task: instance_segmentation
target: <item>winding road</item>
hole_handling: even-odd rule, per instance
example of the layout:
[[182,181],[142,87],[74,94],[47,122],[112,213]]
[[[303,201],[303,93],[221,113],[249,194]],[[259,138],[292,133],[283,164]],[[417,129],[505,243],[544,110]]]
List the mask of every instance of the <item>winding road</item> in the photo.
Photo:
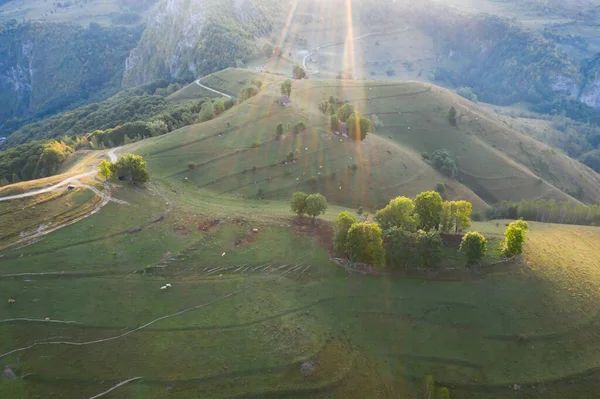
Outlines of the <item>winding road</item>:
[[229,95],[211,88],[204,85],[200,83],[200,79],[197,79],[195,82],[197,85],[204,89],[215,93],[225,97],[227,98],[231,98],[233,97]]
[[[98,190],[88,185],[80,183],[79,179],[86,177],[95,175],[98,171],[95,169],[89,172],[76,175],[65,179],[51,186],[44,188],[27,192],[26,193],[3,197],[0,197],[0,201],[4,201],[28,197],[50,192],[61,188],[66,185],[73,184],[71,185],[83,187],[90,189],[102,197],[106,196]],[[110,150],[107,155],[108,155],[111,162],[117,162],[117,156],[115,152],[121,148],[119,147]]]

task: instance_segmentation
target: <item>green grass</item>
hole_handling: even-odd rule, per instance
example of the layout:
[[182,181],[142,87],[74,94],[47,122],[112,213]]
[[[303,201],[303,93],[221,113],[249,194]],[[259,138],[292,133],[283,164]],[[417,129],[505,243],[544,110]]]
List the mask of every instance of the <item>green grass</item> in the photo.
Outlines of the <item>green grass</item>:
[[[1,278],[3,295],[17,302],[0,306],[0,320],[16,318],[63,320],[77,323],[25,322],[0,323],[0,353],[41,340],[88,341],[119,335],[164,315],[203,304],[199,309],[166,319],[117,340],[85,346],[44,345],[1,359],[19,375],[31,374],[24,379],[0,383],[2,397],[62,397],[75,389],[84,396],[92,396],[126,379],[143,375],[141,380],[119,389],[118,396],[136,398],[160,397],[167,390],[176,397],[384,397],[391,394],[416,398],[420,379],[431,373],[458,398],[511,398],[515,393],[507,386],[520,383],[530,397],[559,398],[590,395],[595,383],[571,384],[585,375],[594,375],[600,343],[597,326],[600,257],[594,246],[600,245],[600,234],[593,228],[532,224],[525,259],[471,279],[448,281],[429,279],[349,275],[332,263],[316,233],[324,227],[321,223],[299,235],[286,202],[252,200],[216,195],[179,181],[140,191],[123,186],[115,195],[131,205],[111,204],[84,221],[55,232],[36,245],[3,251],[0,265],[3,273],[65,272],[55,275]],[[505,222],[478,222],[472,226],[496,243],[500,241]],[[312,360],[315,370],[307,377],[301,373],[300,364]],[[569,236],[568,254],[551,242]],[[332,207],[324,217],[330,221],[341,208]],[[168,281],[174,286],[166,292],[158,288]],[[551,387],[544,395],[532,385]],[[136,273],[149,265],[166,266]],[[139,233],[126,233],[141,225]],[[163,214],[163,221],[149,223]]]
[[[213,120],[130,146],[147,160],[153,180],[145,189],[119,184],[111,194],[129,205],[111,202],[95,215],[48,235],[34,245],[2,249],[0,263],[0,354],[38,342],[36,346],[0,359],[22,379],[0,381],[0,397],[60,397],[96,395],[129,378],[144,377],[118,389],[113,395],[126,398],[203,397],[419,398],[420,380],[430,374],[457,399],[562,398],[593,397],[599,388],[600,346],[600,229],[532,223],[524,257],[470,274],[459,272],[449,278],[350,274],[330,260],[331,222],[340,211],[363,205],[367,213],[396,195],[411,195],[445,180],[449,198],[468,198],[478,207],[486,206],[467,185],[441,177],[419,154],[441,145],[466,150],[458,163],[464,172],[480,163],[477,183],[492,192],[528,196],[526,180],[515,186],[505,173],[530,176],[515,160],[520,156],[507,145],[511,157],[491,148],[512,133],[490,119],[478,130],[464,120],[458,130],[447,124],[437,105],[447,94],[417,83],[396,84],[335,82],[295,82],[290,110],[275,105],[280,77],[265,74],[262,93]],[[315,104],[331,93],[350,98],[377,97],[360,108],[363,113],[379,112],[385,127],[360,144],[329,138]],[[0,203],[0,232],[7,235],[46,220],[60,220],[65,202],[90,204],[88,191]],[[332,204],[316,224],[292,216],[287,200],[291,191],[323,191]],[[473,223],[472,229],[483,233],[490,240],[486,263],[497,262],[506,221]],[[274,140],[276,124],[306,120],[307,131]],[[464,260],[455,250],[446,249],[445,267],[464,268]],[[289,166],[281,163],[289,150],[299,149],[299,160]],[[83,343],[113,337],[119,338],[87,345],[41,344],[58,341]],[[301,364],[310,360],[313,370],[304,376]],[[265,201],[255,198],[260,187],[266,195]],[[133,331],[166,315],[172,315],[137,331]],[[311,186],[309,176],[324,176]],[[3,321],[22,317],[38,321]],[[243,74],[237,83],[250,78],[255,74]],[[399,127],[409,124],[412,134]],[[159,289],[168,282],[172,289]]]

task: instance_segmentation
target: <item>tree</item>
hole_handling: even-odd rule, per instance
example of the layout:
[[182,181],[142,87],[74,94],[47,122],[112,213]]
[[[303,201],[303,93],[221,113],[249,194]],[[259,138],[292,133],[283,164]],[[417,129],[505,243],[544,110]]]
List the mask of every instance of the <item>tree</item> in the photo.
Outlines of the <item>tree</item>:
[[239,98],[240,102],[248,99],[252,97],[257,95],[260,90],[259,89],[259,88],[253,85],[248,85],[241,90],[239,94]]
[[419,218],[420,227],[426,231],[433,229],[438,229],[440,224],[443,207],[443,202],[440,194],[434,191],[427,191],[416,196],[414,202],[416,212]]
[[387,230],[391,228],[396,227],[411,231],[415,229],[417,223],[413,214],[415,208],[412,199],[405,197],[397,197],[389,202],[387,206],[375,213],[375,221],[380,225],[383,230]]
[[334,226],[334,240],[333,238],[334,250],[338,253],[343,254],[347,253],[348,231],[353,224],[357,223],[356,219],[349,212],[345,211],[339,214],[336,218]]
[[358,112],[354,112],[347,120],[348,133],[348,137],[356,141],[361,141],[365,139],[367,135],[371,128],[371,123],[368,119],[361,116]]
[[336,115],[339,121],[343,122],[345,123],[355,111],[354,106],[350,104],[344,104],[343,106],[339,108]]
[[449,233],[453,230],[456,217],[456,206],[454,201],[445,201],[443,204],[443,208],[441,216],[440,225],[440,230],[444,233]]
[[456,211],[455,218],[455,232],[458,233],[467,230],[471,225],[471,221],[470,217],[472,212],[472,204],[467,201],[461,200],[455,202],[455,207]]
[[386,261],[386,266],[397,268],[407,268],[410,266],[417,266],[418,262],[416,250],[416,234],[398,227],[392,227],[384,231],[385,238],[384,242]]
[[443,387],[436,389],[436,399],[450,399],[450,394],[448,388],[444,387]]
[[286,79],[281,85],[281,94],[289,97],[291,96],[292,86],[292,82],[290,79]]
[[13,173],[12,176],[12,184],[18,183],[22,181],[21,180],[17,173]]
[[436,268],[444,256],[443,249],[443,242],[438,232],[436,231],[430,231],[418,230],[415,234],[415,251],[417,259],[417,265],[424,268]]
[[9,179],[7,179],[3,177],[3,178],[0,179],[0,187],[2,187],[6,186],[10,184],[8,180]]
[[306,202],[308,194],[301,192],[295,192],[292,196],[290,201],[291,211],[299,216],[303,216],[306,212]]
[[449,110],[448,114],[447,116],[448,120],[452,126],[457,126],[457,121],[456,116],[457,118],[457,112],[454,106],[452,106]]
[[303,121],[299,121],[293,125],[293,131],[296,135],[297,134],[301,132],[306,129],[306,126],[304,122]]
[[336,115],[331,115],[330,118],[330,128],[332,132],[338,131],[337,130],[339,125],[339,121]]
[[295,65],[293,68],[293,75],[295,79],[302,79],[306,77],[306,73],[304,69],[298,65]]
[[265,43],[265,44],[262,51],[264,56],[268,58],[270,58],[273,54],[274,48],[272,47],[274,46],[269,43]]
[[108,160],[104,160],[100,163],[99,168],[99,174],[107,180],[110,179],[112,174],[111,167],[111,162],[107,161]]
[[351,261],[356,262],[372,264],[378,266],[383,265],[385,253],[383,246],[382,232],[379,226],[373,223],[363,222],[365,223],[356,223],[351,226],[348,232],[348,243],[347,241],[348,254]]
[[200,121],[207,121],[213,118],[215,113],[215,108],[212,102],[210,101],[205,101],[202,106],[199,116]]
[[447,176],[451,178],[455,177],[457,173],[457,169],[455,161],[451,157],[449,150],[444,149],[434,151],[431,155],[431,160],[434,167]]
[[521,254],[523,251],[523,244],[526,238],[528,231],[528,223],[521,220],[514,222],[510,223],[505,232],[505,241],[503,247],[503,252],[506,257],[512,257]]
[[279,123],[276,128],[276,136],[279,137],[283,135],[284,131],[283,123]]
[[125,154],[116,162],[110,164],[111,176],[126,180],[130,180],[136,183],[142,184],[149,180],[149,174],[147,170],[147,164],[140,155],[130,154]]
[[327,202],[325,197],[320,194],[317,193],[309,195],[306,199],[306,211],[307,215],[312,216],[314,220],[318,216],[325,213],[327,206]]
[[459,250],[461,252],[466,256],[467,260],[467,267],[470,267],[475,264],[480,262],[484,256],[487,250],[487,241],[484,236],[477,232],[468,232],[463,238]]

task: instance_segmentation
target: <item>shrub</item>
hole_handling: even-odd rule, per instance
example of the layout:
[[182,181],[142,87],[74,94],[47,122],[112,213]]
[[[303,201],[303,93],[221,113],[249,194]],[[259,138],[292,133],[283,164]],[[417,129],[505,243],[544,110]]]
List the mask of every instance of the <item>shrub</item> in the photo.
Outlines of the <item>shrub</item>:
[[467,260],[467,267],[470,267],[475,264],[480,262],[484,256],[487,250],[487,241],[484,236],[477,232],[468,232],[463,238],[459,250],[461,252],[466,256]]
[[442,150],[437,150],[432,153],[431,158],[434,167],[447,176],[453,179],[456,175],[458,170],[457,169],[455,161],[451,157],[449,151],[445,149],[440,149]]
[[443,198],[445,194],[445,191],[446,187],[444,183],[437,183],[435,191],[439,193]]
[[483,220],[483,214],[481,212],[477,211],[478,212],[473,212],[471,216],[472,221],[479,222]]
[[147,165],[142,156],[131,154],[125,154],[116,162],[110,164],[111,176],[126,180],[130,180],[136,183],[144,183],[149,180],[149,174],[147,171]]
[[279,137],[283,135],[284,134],[284,130],[283,123],[279,123],[276,128],[276,136]]
[[334,226],[334,249],[337,253],[342,254],[347,254],[348,235],[348,231],[353,224],[357,223],[356,219],[348,212],[346,211],[339,214],[336,218]]
[[426,152],[422,152],[421,155],[422,158],[426,160],[429,160],[430,158],[428,153]]
[[528,223],[522,220],[518,220],[520,221],[513,222],[509,224],[505,232],[505,240],[503,246],[503,252],[506,257],[512,257],[521,254],[523,251],[523,244],[526,238],[528,231]]
[[472,90],[472,88],[468,87],[461,87],[457,90],[457,94],[473,102],[477,103],[478,101],[478,97]]
[[252,97],[256,96],[259,92],[259,88],[254,85],[250,85],[245,87],[240,91],[239,96],[239,101],[242,102]]
[[194,170],[196,168],[196,164],[193,162],[189,162],[187,165],[188,169],[190,170]]
[[358,211],[357,209],[357,214],[360,215],[362,215],[364,211],[362,206],[359,206]]

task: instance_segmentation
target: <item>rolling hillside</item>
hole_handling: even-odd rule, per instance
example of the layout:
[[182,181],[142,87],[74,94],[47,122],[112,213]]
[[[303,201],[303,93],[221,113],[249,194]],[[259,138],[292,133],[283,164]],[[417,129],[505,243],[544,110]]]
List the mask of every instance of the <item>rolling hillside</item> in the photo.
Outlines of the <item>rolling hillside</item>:
[[[235,94],[254,78],[265,83],[259,95],[241,104],[215,120],[187,127],[166,136],[152,139],[141,144],[136,151],[147,158],[152,175],[160,179],[188,180],[192,184],[220,193],[285,200],[294,190],[321,191],[333,202],[348,206],[380,206],[396,195],[413,195],[421,191],[435,188],[437,183],[446,183],[448,198],[468,198],[479,208],[504,200],[534,200],[544,198],[576,202],[568,193],[583,192],[582,202],[600,203],[600,177],[587,167],[516,131],[503,119],[445,89],[419,82],[341,81],[295,81],[292,90],[292,107],[284,108],[276,103],[283,76],[256,73],[246,70],[228,69],[202,79],[203,83],[223,92]],[[379,119],[375,134],[370,134],[364,142],[356,143],[332,134],[327,127],[327,117],[318,110],[317,104],[331,95],[337,96],[353,104],[363,115]],[[458,180],[452,180],[439,173],[420,154],[446,148],[456,160],[459,171]],[[298,134],[286,133],[281,140],[275,138],[277,123],[292,124],[304,120],[308,129]],[[447,112],[452,105],[459,111],[458,127],[454,127],[447,121]],[[189,98],[196,90],[200,94],[205,90],[193,84],[180,90]],[[295,153],[296,161],[285,164],[286,155],[291,151]]]

